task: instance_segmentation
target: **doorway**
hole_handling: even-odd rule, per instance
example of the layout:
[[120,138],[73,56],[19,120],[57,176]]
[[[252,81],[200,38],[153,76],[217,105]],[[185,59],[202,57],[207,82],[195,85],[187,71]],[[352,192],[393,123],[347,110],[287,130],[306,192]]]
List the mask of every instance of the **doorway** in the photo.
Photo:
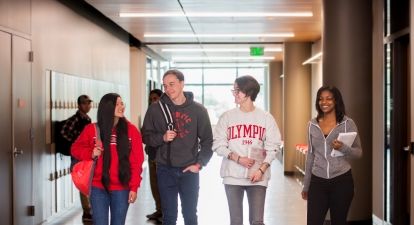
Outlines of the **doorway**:
[[1,78],[0,87],[0,97],[2,104],[0,123],[0,140],[2,144],[0,151],[0,178],[2,182],[2,187],[0,190],[0,196],[3,206],[0,213],[2,224],[33,224],[33,215],[34,213],[32,188],[33,184],[32,177],[32,137],[31,126],[32,122],[31,115],[31,63],[29,57],[31,49],[31,41],[26,39],[0,30],[0,73]]

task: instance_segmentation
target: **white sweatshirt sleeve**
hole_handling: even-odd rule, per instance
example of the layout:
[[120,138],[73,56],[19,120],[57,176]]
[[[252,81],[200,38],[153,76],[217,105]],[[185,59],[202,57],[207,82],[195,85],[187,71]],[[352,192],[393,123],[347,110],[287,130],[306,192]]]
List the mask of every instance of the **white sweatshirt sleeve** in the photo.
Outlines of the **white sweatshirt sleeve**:
[[266,119],[265,117],[266,123],[266,134],[264,142],[264,148],[266,151],[266,157],[263,162],[266,162],[270,164],[276,157],[276,153],[280,152],[281,136],[280,131],[276,122],[273,117],[270,113],[266,113]]
[[228,126],[227,113],[223,113],[225,114],[222,114],[216,126],[215,127],[213,135],[213,148],[212,146],[213,151],[217,153],[220,156],[227,157],[230,152],[232,152],[228,148],[227,130]]

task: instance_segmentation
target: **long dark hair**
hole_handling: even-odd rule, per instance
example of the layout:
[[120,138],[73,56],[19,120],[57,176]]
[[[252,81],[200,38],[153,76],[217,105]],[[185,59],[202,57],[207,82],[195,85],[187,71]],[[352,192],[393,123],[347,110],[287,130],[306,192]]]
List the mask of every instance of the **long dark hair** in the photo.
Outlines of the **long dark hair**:
[[[109,169],[111,162],[110,144],[114,121],[115,115],[114,117],[116,102],[119,95],[115,93],[109,93],[104,95],[100,101],[97,114],[98,122],[98,126],[100,130],[100,135],[103,145],[104,150],[103,159],[103,165],[102,182],[106,190],[108,191],[110,179],[109,176]],[[128,124],[125,118],[120,118],[115,128],[116,130],[116,140],[118,157],[119,163],[118,174],[120,182],[124,185],[128,184],[131,177],[130,170],[129,156],[130,152],[128,134]]]
[[317,121],[323,117],[323,113],[319,105],[319,99],[323,91],[328,91],[333,94],[333,95],[335,102],[335,107],[336,119],[337,123],[340,123],[343,119],[345,115],[345,107],[342,96],[339,90],[334,86],[323,86],[318,90],[317,94],[315,104],[316,109],[318,113],[317,117]]

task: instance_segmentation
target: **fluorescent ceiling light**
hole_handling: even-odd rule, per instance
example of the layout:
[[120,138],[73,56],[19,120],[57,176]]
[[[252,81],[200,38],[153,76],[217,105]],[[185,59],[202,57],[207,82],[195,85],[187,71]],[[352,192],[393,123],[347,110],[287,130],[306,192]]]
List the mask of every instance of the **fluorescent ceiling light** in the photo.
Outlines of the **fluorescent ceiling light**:
[[155,13],[157,12],[151,13],[129,13],[123,12],[119,13],[119,17],[312,17],[313,13],[309,11],[305,11],[301,12],[219,12],[221,13],[213,12],[188,12],[184,14],[183,12],[177,12]]
[[175,61],[194,61],[209,60],[213,61],[218,60],[220,61],[225,60],[271,60],[275,58],[273,57],[262,56],[244,57],[224,57],[218,56],[220,57],[172,57],[172,60]]
[[[178,48],[170,49],[166,48],[168,49],[162,49],[162,52],[250,52],[250,49],[248,48],[202,48]],[[264,48],[264,51],[267,52],[281,52],[282,50],[282,48]]]
[[316,54],[307,60],[302,63],[302,65],[313,63],[314,63],[318,62],[322,55],[322,52],[320,52]]
[[171,67],[180,68],[199,68],[204,67],[204,68],[208,67],[210,68],[225,67],[230,68],[239,67],[250,67],[248,68],[257,67],[255,68],[264,67],[268,67],[268,64],[266,63],[176,63]]
[[155,34],[157,33],[151,34],[144,34],[144,37],[149,37],[170,38],[189,38],[202,37],[212,38],[233,37],[294,37],[294,33],[290,32],[287,32],[283,33],[273,33],[253,34],[188,34],[179,34],[173,33]]

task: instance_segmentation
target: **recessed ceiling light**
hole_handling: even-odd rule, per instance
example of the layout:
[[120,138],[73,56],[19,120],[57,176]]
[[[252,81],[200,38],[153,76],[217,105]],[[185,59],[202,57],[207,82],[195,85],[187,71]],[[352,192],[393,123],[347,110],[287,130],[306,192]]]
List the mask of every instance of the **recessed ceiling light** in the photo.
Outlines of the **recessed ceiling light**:
[[119,17],[312,17],[313,13],[309,11],[305,11],[301,12],[219,12],[221,13],[213,12],[188,12],[184,14],[183,12],[178,12],[156,13],[157,12],[151,13],[143,13],[123,12],[119,13]]
[[217,61],[228,60],[272,60],[275,58],[273,57],[263,56],[245,57],[229,57],[220,56],[216,57],[172,57],[172,60],[175,61],[195,61],[210,60],[214,61],[219,60]]
[[171,67],[180,68],[191,68],[210,67],[246,67],[250,68],[261,67],[266,67],[269,65],[266,63],[176,63]]
[[[250,49],[248,48],[175,48],[171,49],[167,48],[168,49],[162,49],[162,52],[250,52]],[[267,52],[281,52],[282,50],[282,48],[264,48],[264,51]]]
[[188,34],[166,33],[162,34],[158,33],[150,34],[152,33],[144,34],[144,37],[149,37],[170,38],[190,38],[199,37],[212,38],[233,37],[295,37],[294,33],[290,32],[286,32],[284,33],[273,33],[253,34]]

